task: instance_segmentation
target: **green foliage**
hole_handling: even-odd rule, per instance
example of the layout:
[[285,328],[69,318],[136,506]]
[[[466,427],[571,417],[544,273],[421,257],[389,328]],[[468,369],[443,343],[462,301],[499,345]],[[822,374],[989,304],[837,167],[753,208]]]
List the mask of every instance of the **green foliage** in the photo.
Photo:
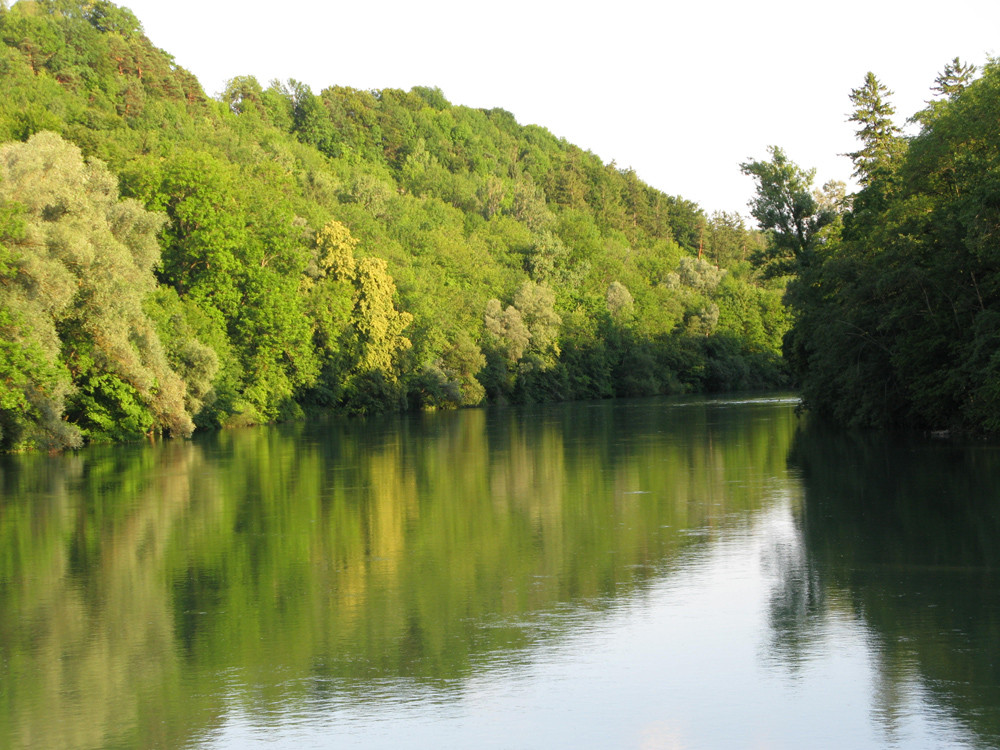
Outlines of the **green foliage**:
[[[509,112],[453,106],[437,88],[363,91],[332,85],[316,93],[295,79],[263,86],[251,76],[233,76],[218,101],[208,100],[193,77],[150,43],[134,14],[105,0],[23,0],[0,14],[0,143],[6,155],[35,153],[36,164],[21,175],[4,173],[0,206],[0,326],[4,328],[2,448],[75,445],[82,439],[122,439],[152,431],[183,435],[198,427],[246,425],[297,417],[308,407],[370,412],[413,406],[442,408],[478,404],[486,397],[528,401],[700,390],[716,332],[750,336],[739,357],[762,350],[785,319],[768,307],[725,303],[721,269],[747,261],[761,240],[734,216],[706,218],[697,204],[652,189],[632,169],[622,170],[536,126],[520,126]],[[767,286],[749,265],[740,279],[747,289]],[[704,245],[709,252],[690,280],[693,256]],[[39,168],[59,177],[36,180]]]
[[613,320],[620,325],[625,324],[633,318],[635,306],[634,299],[626,286],[618,281],[612,281],[608,288],[606,295],[606,301],[609,314]]
[[789,275],[797,271],[800,266],[811,264],[821,237],[821,231],[835,220],[834,212],[820,205],[812,191],[812,182],[816,170],[804,170],[790,161],[782,149],[772,145],[768,150],[771,155],[770,162],[757,161],[742,163],[741,170],[755,179],[757,194],[750,202],[751,213],[763,230],[770,233],[768,245],[761,258],[767,265],[767,273],[771,276]]
[[951,97],[918,116],[923,128],[899,153],[870,172],[864,188],[854,199],[837,248],[800,281],[810,292],[797,298],[796,322],[790,341],[790,354],[802,378],[805,397],[812,410],[848,424],[881,427],[909,427],[994,432],[998,429],[997,348],[997,309],[1000,304],[1000,268],[996,241],[1000,233],[1000,214],[996,200],[1000,159],[1000,141],[993,123],[1000,108],[1000,71],[991,63],[979,80],[951,89]]
[[859,127],[856,133],[862,145],[861,149],[849,154],[855,165],[854,175],[863,186],[878,180],[885,180],[893,171],[893,163],[900,153],[903,145],[899,129],[891,119],[896,110],[886,99],[893,93],[869,71],[863,85],[850,93],[850,100],[856,109],[848,120],[858,123]]
[[394,304],[395,285],[387,270],[385,259],[369,257],[358,262],[355,271],[354,321],[359,373],[379,371],[389,380],[394,380],[394,365],[401,353],[410,347],[411,343],[402,334],[413,318],[409,313],[397,311]]
[[931,90],[935,95],[944,99],[931,100],[927,102],[927,107],[916,113],[910,118],[910,122],[919,123],[925,126],[929,125],[944,108],[946,103],[964,91],[967,86],[973,81],[978,69],[975,65],[964,63],[957,57],[950,62],[946,64],[943,70],[936,78]]
[[428,365],[419,373],[411,393],[411,398],[416,401],[418,406],[441,408],[451,408],[461,406],[475,406],[481,403],[486,395],[486,390],[476,377],[487,364],[487,360],[476,343],[464,331],[458,337],[454,344],[448,347],[436,361]]
[[972,81],[977,71],[977,66],[964,63],[957,57],[950,62],[946,64],[942,72],[935,80],[935,84],[931,90],[938,94],[950,99],[961,93]]
[[704,242],[704,257],[708,258],[718,267],[730,268],[738,264],[747,262],[751,257],[757,257],[763,252],[765,239],[760,233],[748,231],[742,216],[734,212],[714,212],[706,224]]
[[[122,408],[134,412],[134,401],[150,412],[142,431],[161,429],[177,435],[188,435],[194,427],[183,403],[185,384],[168,365],[161,342],[142,306],[144,298],[156,288],[152,269],[160,257],[155,235],[163,220],[131,200],[119,201],[113,177],[100,162],[84,163],[78,149],[50,132],[33,136],[27,143],[0,145],[0,204],[16,200],[23,209],[23,233],[10,243],[15,253],[8,270],[9,279],[0,292],[0,301],[26,328],[26,348],[43,353],[50,371],[64,362],[72,375],[42,397],[47,403],[36,407],[56,419],[62,416],[64,401],[74,387],[86,390],[92,380],[119,381],[129,387],[103,389],[108,401],[123,397]],[[51,441],[72,445],[77,442],[66,429],[56,430]],[[73,408],[85,418],[88,405],[78,401]]]
[[145,309],[156,326],[157,332],[164,345],[170,366],[185,381],[185,406],[198,425],[212,424],[211,414],[221,393],[232,390],[232,384],[218,376],[224,361],[232,365],[233,355],[223,332],[217,329],[200,308],[191,301],[183,301],[172,287],[160,286],[145,300]]

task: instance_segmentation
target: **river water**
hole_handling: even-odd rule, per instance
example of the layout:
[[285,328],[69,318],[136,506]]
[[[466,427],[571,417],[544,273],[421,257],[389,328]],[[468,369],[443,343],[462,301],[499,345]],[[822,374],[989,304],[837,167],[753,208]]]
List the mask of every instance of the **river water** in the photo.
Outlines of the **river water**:
[[798,416],[794,396],[638,400],[452,412],[229,431],[179,442],[92,448],[66,456],[21,456],[0,458],[0,748],[866,748],[1000,747],[1000,445],[827,432]]

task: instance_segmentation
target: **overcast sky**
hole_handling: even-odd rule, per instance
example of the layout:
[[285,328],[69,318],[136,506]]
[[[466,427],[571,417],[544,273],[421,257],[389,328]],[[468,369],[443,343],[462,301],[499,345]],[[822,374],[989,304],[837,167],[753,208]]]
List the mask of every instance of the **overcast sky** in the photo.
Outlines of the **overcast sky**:
[[437,85],[453,104],[510,110],[521,124],[534,123],[620,167],[633,167],[641,178],[662,191],[696,201],[707,210],[745,211],[754,186],[738,169],[743,160],[766,157],[766,146],[777,143],[801,166],[817,168],[817,185],[831,179],[849,180],[851,164],[842,154],[855,149],[848,96],[870,69],[893,91],[899,124],[921,107],[937,74],[955,56],[978,65],[1000,53],[1000,0],[953,0],[943,3],[842,0],[822,3],[797,0],[681,3],[623,0],[598,3],[531,0],[485,3],[451,0],[391,0],[318,3],[304,0],[221,2],[206,0],[126,0],[152,41],[198,77],[208,94],[217,95],[230,77],[254,74],[262,84],[295,77],[316,91],[333,84],[364,89]]

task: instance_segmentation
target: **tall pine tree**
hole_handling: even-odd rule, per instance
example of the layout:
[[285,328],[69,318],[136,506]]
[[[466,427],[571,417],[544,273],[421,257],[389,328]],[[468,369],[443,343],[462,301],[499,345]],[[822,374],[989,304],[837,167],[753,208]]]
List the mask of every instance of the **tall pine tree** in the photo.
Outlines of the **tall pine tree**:
[[851,91],[850,99],[855,108],[849,120],[860,125],[856,133],[862,144],[862,149],[848,154],[856,165],[853,174],[864,187],[891,173],[894,161],[901,152],[903,145],[901,132],[892,119],[896,109],[887,100],[894,93],[880,82],[872,72],[868,72],[862,86]]

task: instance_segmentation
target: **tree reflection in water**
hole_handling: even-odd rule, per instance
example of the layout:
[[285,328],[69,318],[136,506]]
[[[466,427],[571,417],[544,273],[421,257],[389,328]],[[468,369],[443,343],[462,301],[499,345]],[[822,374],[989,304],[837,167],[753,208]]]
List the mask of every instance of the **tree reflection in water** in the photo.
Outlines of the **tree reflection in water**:
[[783,561],[783,577],[771,600],[772,652],[777,660],[791,666],[807,658],[812,644],[836,617],[847,617],[864,625],[869,649],[876,663],[875,714],[891,740],[917,692],[960,722],[986,746],[1000,744],[1000,586],[1000,447],[991,444],[950,442],[895,435],[847,434],[810,423],[797,432],[789,458],[790,468],[801,475],[805,495],[797,521],[802,554],[791,551]]
[[224,432],[187,442],[89,449],[73,456],[3,458],[0,488],[0,747],[182,746],[212,733],[232,710],[274,721],[298,715],[323,700],[364,705],[381,689],[404,681],[417,689],[456,694],[477,671],[515,663],[524,650],[573,626],[573,619],[551,616],[569,605],[601,609],[663,575],[686,548],[706,544],[713,532],[768,501],[760,489],[782,472],[795,423],[791,404],[752,404],[730,408],[695,400],[583,404],[520,410],[472,411]]

